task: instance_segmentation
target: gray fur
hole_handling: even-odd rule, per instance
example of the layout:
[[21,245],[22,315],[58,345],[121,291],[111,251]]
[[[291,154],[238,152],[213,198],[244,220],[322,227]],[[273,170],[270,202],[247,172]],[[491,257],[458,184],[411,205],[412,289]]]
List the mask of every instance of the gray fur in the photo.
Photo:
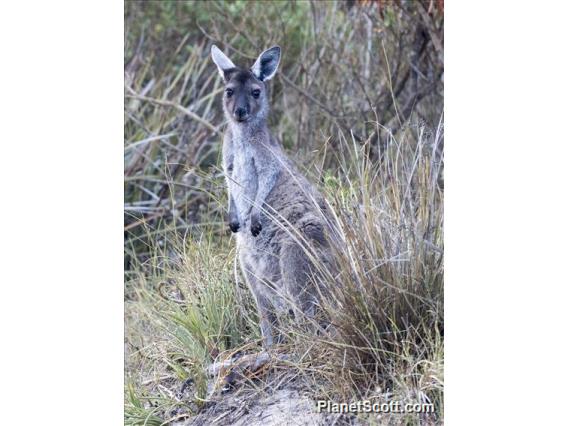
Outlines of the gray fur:
[[[317,294],[312,278],[315,269],[307,252],[329,265],[328,223],[325,201],[316,189],[299,171],[270,133],[266,124],[269,107],[265,84],[256,76],[272,77],[276,71],[280,55],[280,49],[271,48],[261,54],[254,66],[254,72],[236,67],[222,72],[227,88],[233,88],[224,95],[223,107],[229,123],[223,142],[223,162],[229,198],[229,224],[236,237],[240,265],[257,303],[260,317],[260,326],[265,345],[271,346],[278,337],[274,329],[278,316],[293,311],[296,316],[306,315],[313,316],[317,303]],[[261,94],[256,98],[252,97],[251,92],[260,88]],[[235,112],[239,108],[248,112],[241,114]],[[268,51],[270,56],[269,60],[262,60]]]
[[224,77],[224,71],[235,67],[234,63],[219,49],[213,45],[211,50],[212,58],[218,68],[221,77]]
[[259,80],[264,81],[270,80],[276,73],[279,64],[280,58],[281,50],[279,46],[275,46],[269,49],[268,49],[261,53],[256,61],[251,68],[251,70],[253,73]]

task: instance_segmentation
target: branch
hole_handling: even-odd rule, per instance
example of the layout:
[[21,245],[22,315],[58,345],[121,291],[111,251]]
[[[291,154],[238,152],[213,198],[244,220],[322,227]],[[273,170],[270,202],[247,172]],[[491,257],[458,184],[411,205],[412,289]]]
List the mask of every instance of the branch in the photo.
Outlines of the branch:
[[179,104],[175,102],[171,101],[161,100],[144,96],[137,94],[131,95],[126,95],[127,98],[139,99],[140,100],[150,102],[158,105],[174,107],[181,112],[187,115],[196,121],[202,124],[210,130],[215,134],[220,134],[219,129],[215,127],[209,122],[198,115]]

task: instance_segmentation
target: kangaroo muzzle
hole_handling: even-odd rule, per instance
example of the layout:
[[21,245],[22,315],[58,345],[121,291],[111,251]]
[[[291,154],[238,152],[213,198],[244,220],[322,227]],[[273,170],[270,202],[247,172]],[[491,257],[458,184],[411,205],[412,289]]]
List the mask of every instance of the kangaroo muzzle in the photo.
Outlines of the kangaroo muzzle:
[[237,121],[241,122],[246,120],[247,118],[248,120],[249,114],[247,108],[243,107],[237,107],[234,111],[234,116]]

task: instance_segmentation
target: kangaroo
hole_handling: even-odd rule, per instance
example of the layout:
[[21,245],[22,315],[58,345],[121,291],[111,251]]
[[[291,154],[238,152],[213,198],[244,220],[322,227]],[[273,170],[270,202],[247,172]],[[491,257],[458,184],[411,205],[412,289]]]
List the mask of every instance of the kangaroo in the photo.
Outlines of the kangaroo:
[[326,203],[320,193],[300,172],[284,152],[279,143],[271,134],[266,124],[269,111],[266,82],[275,76],[280,61],[281,49],[277,45],[262,52],[250,69],[238,67],[213,44],[211,51],[212,57],[224,82],[223,110],[228,122],[223,141],[222,158],[228,193],[229,228],[236,236],[237,249],[240,266],[246,281],[255,298],[260,318],[260,327],[264,345],[268,347],[282,340],[276,329],[279,315],[306,315],[313,317],[317,303],[317,293],[313,279],[315,258],[329,264],[330,247],[328,241],[329,222]]

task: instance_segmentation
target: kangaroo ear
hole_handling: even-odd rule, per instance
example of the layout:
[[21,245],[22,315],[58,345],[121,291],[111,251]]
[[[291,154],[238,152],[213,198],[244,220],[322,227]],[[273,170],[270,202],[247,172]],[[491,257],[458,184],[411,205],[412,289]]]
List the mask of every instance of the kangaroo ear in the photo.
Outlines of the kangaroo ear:
[[280,46],[274,46],[262,52],[254,64],[251,69],[252,73],[260,80],[263,81],[270,80],[275,74],[279,64],[281,52]]
[[216,46],[212,44],[211,51],[211,55],[214,62],[217,66],[220,74],[225,80],[225,71],[231,69],[236,68],[235,64]]

